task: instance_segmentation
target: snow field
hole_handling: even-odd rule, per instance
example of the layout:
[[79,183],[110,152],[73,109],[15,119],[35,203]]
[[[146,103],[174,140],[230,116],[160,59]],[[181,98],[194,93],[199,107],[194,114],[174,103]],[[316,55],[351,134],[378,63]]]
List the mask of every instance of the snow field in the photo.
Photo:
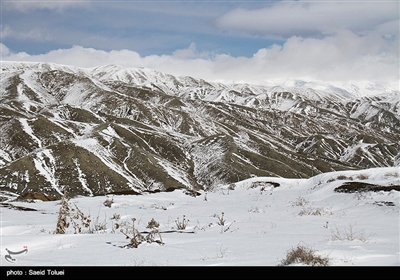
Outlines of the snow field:
[[[90,228],[83,228],[81,234],[75,234],[71,225],[65,234],[54,234],[61,201],[43,202],[8,202],[13,205],[36,209],[38,211],[22,211],[1,206],[1,266],[203,266],[279,266],[289,250],[299,245],[303,245],[313,249],[319,255],[328,257],[332,266],[399,266],[399,192],[336,193],[333,189],[340,185],[342,181],[332,179],[344,174],[354,176],[362,171],[325,173],[310,179],[254,178],[236,183],[233,190],[225,186],[211,192],[202,192],[196,197],[188,195],[182,190],[166,193],[145,194],[138,196],[74,197],[68,202],[73,209],[75,204],[85,215],[92,217]],[[115,226],[116,222],[123,228],[130,227],[132,218],[136,218],[135,227],[140,231],[146,231],[147,224],[153,218],[160,224],[159,228],[164,245],[143,242],[138,248],[120,248],[130,242]],[[367,170],[370,180],[388,184],[398,181],[397,168],[380,168]],[[27,254],[15,255],[16,260],[13,264],[5,260],[6,249],[13,251],[22,250],[25,245],[29,250]],[[184,218],[187,222],[186,228],[178,231],[177,226]],[[266,182],[278,182],[281,186],[274,188]],[[103,225],[103,230],[93,231],[94,225]],[[106,200],[112,202],[110,208],[103,205]]]

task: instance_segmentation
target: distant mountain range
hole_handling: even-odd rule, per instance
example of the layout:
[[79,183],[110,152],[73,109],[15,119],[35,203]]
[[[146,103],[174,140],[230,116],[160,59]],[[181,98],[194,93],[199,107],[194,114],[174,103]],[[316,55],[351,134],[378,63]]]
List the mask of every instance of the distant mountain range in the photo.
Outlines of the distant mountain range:
[[328,85],[314,85],[300,81],[277,85],[222,84],[189,77],[177,77],[149,69],[106,66],[86,69],[46,63],[2,62],[0,102],[0,190],[2,194],[13,193],[24,196],[35,192],[58,199],[66,189],[70,194],[87,196],[117,193],[138,194],[145,192],[169,191],[179,188],[190,190],[215,188],[222,184],[228,184],[256,176],[276,176],[288,178],[305,178],[325,172],[395,166],[400,166],[400,95],[398,91],[389,91],[378,87],[367,89],[354,87],[352,91]]

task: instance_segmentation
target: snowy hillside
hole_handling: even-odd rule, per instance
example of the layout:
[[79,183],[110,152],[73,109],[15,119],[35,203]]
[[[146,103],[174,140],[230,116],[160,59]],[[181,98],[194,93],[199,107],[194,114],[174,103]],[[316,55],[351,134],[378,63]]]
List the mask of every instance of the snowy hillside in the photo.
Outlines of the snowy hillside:
[[177,77],[150,69],[126,68],[110,65],[87,69],[47,63],[2,62],[2,85],[0,95],[0,195],[6,196],[10,193],[26,196],[37,193],[46,195],[47,199],[60,199],[65,190],[74,195],[136,194],[146,192],[172,191],[176,189],[197,190],[208,190],[254,177],[308,178],[318,174],[334,171],[400,166],[400,93],[370,84],[364,94],[363,87],[351,87],[357,91],[315,82],[288,81],[272,85],[227,84],[213,83],[190,77]]
[[[268,266],[288,265],[293,266],[307,265],[301,258],[291,258],[290,254],[299,250],[305,251],[315,262],[308,265],[351,266],[400,266],[399,249],[400,169],[396,167],[326,173],[306,179],[289,179],[270,177],[254,178],[227,185],[212,191],[189,192],[181,190],[139,195],[114,195],[91,197],[77,197],[65,202],[69,209],[66,213],[60,201],[23,200],[16,201],[9,197],[9,201],[0,204],[2,216],[1,225],[1,265],[11,268],[38,267],[42,269],[54,266]],[[67,222],[70,226],[61,226],[60,220]],[[350,188],[350,184],[356,185],[358,190]]]

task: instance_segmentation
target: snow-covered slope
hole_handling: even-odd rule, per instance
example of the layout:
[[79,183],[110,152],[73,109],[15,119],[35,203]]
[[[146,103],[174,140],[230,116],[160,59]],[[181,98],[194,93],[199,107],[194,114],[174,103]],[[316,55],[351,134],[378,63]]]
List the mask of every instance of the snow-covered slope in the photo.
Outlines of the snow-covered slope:
[[270,85],[226,84],[210,82],[190,77],[177,77],[150,69],[121,67],[112,65],[86,69],[46,63],[2,62],[0,104],[0,190],[4,193],[12,192],[21,195],[39,192],[58,199],[65,190],[76,195],[99,195],[114,193],[134,193],[168,191],[181,188],[207,190],[250,178],[268,176],[291,178],[305,178],[331,171],[400,166],[400,92],[369,84],[343,87],[335,84],[323,84],[315,82],[289,81]]
[[[312,265],[347,266],[399,266],[399,248],[400,167],[331,172],[304,179],[293,179],[270,177],[253,178],[227,185],[221,185],[218,190],[191,193],[180,190],[141,195],[114,195],[91,197],[76,197],[63,204],[58,201],[11,201],[0,204],[2,214],[1,227],[1,266],[7,266],[7,270],[50,269],[56,267],[67,275],[71,275],[70,266],[88,266],[87,273],[100,267],[144,266],[275,266],[284,264],[293,266]],[[360,188],[357,192],[339,192],[340,187],[348,183],[357,183]],[[71,225],[63,228],[65,234],[55,234],[60,216]],[[311,262],[307,264],[298,253],[298,258],[287,258],[298,249],[303,249]],[[61,211],[66,204],[70,210],[70,214]],[[132,239],[127,239],[126,235],[139,242],[134,249]],[[157,223],[155,227],[148,227],[153,218]],[[372,188],[368,183],[381,186],[380,190]],[[149,243],[138,237],[149,237]],[[154,236],[149,236],[151,229],[155,232]],[[133,225],[137,231],[133,238]],[[8,254],[14,252],[24,251],[20,254]]]

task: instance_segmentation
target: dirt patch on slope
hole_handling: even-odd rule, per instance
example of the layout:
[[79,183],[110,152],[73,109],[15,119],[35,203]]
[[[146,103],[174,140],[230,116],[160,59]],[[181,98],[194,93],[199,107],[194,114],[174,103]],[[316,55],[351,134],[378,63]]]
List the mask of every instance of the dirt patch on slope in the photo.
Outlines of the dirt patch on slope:
[[375,192],[384,191],[389,191],[393,190],[400,191],[400,185],[391,185],[385,186],[360,182],[346,182],[340,186],[335,188],[334,191],[337,192],[351,193],[360,192],[364,192],[371,191]]

